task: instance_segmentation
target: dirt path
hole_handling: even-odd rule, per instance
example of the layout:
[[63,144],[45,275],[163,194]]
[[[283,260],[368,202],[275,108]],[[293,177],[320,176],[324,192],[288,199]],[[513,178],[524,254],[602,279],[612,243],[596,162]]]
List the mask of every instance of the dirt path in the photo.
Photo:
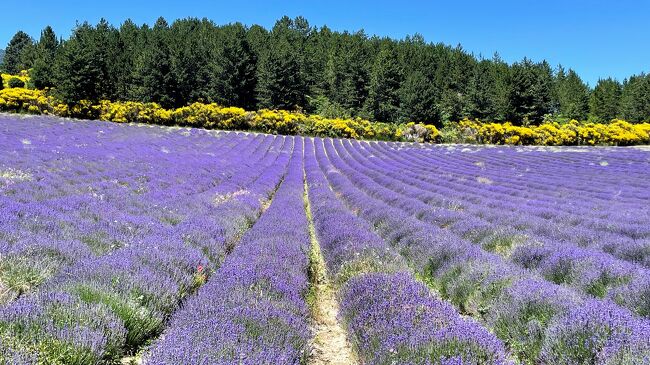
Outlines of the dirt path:
[[139,365],[143,364],[143,360],[141,356],[135,356],[131,357],[126,357],[120,360],[120,365]]
[[335,295],[335,291],[328,277],[323,257],[316,237],[310,208],[306,193],[308,188],[305,183],[305,204],[307,212],[311,241],[310,256],[310,279],[311,283],[310,294],[310,305],[314,321],[312,330],[314,334],[307,364],[314,365],[357,365],[358,361],[347,338],[347,333],[337,319],[339,308]]

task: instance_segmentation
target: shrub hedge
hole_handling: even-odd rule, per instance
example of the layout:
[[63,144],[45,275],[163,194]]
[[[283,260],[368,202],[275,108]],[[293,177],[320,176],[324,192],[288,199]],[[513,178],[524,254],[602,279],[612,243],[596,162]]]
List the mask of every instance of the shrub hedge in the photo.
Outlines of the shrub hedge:
[[72,106],[63,104],[45,91],[20,88],[0,89],[0,111],[55,115],[63,117],[85,118],[124,123],[140,123],[185,126],[229,130],[247,130],[274,134],[303,135],[392,141],[447,142],[485,144],[530,145],[617,145],[622,146],[644,144],[650,144],[650,123],[632,124],[622,120],[614,120],[609,124],[586,123],[573,120],[566,123],[547,122],[537,126],[517,126],[510,123],[489,123],[476,120],[465,120],[447,125],[440,131],[431,125],[408,123],[402,124],[374,122],[359,118],[328,118],[283,110],[261,110],[254,112],[235,107],[223,107],[216,104],[195,103],[176,109],[164,109],[159,104],[127,101],[102,101],[96,104],[83,100]]

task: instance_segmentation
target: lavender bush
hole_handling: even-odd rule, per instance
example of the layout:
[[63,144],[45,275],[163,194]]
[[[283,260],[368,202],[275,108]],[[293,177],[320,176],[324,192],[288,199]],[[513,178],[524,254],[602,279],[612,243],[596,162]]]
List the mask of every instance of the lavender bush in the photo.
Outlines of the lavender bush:
[[343,289],[342,300],[342,315],[348,326],[348,330],[355,335],[356,345],[364,356],[364,363],[375,364],[397,363],[402,364],[448,363],[453,359],[463,364],[506,364],[503,344],[486,330],[474,322],[462,319],[450,305],[434,297],[427,286],[413,280],[409,275],[401,273],[392,275],[375,273],[353,278]]
[[[630,332],[639,337],[638,330],[645,330],[633,316],[627,311],[610,303],[595,301],[587,301],[579,308],[570,311],[554,320],[548,328],[546,338],[543,345],[540,358],[544,364],[594,364],[599,358],[601,362],[615,361],[608,358],[622,355],[614,355],[616,351],[608,347],[618,344],[630,343]],[[633,358],[640,360],[639,353],[633,355]],[[602,353],[607,350],[610,354]]]

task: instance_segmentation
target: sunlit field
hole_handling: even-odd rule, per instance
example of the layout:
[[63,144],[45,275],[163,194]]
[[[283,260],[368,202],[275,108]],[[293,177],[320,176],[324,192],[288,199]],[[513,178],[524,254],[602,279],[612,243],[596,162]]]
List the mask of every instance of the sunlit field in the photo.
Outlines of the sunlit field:
[[649,364],[650,352],[650,150],[636,147],[544,147],[445,145],[289,136],[170,127],[0,115],[0,364],[314,364],[324,352],[337,352],[344,364]]

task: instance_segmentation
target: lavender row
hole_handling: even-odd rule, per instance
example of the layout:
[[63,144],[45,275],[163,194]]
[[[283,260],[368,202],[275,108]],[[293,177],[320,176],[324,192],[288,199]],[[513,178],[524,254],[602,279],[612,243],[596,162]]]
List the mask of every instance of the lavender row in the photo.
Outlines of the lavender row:
[[601,364],[611,363],[620,357],[628,357],[641,362],[648,354],[635,351],[647,345],[640,332],[647,322],[636,319],[630,312],[606,301],[588,300],[562,287],[543,280],[532,273],[507,263],[499,256],[488,252],[437,227],[425,224],[394,206],[412,204],[408,200],[389,193],[384,197],[391,205],[372,197],[355,187],[348,177],[361,187],[373,186],[374,181],[354,171],[346,171],[347,177],[329,162],[328,158],[340,165],[339,158],[334,149],[325,150],[321,141],[317,141],[316,148],[319,164],[335,190],[358,215],[373,225],[378,233],[388,241],[428,280],[448,299],[464,312],[482,319],[509,347],[522,362],[547,364],[568,363],[592,363],[598,358]]
[[[484,251],[479,247],[460,239],[446,231],[420,221],[401,209],[417,204],[416,200],[402,197],[398,194],[379,185],[370,178],[353,169],[348,169],[335,150],[331,149],[330,140],[316,139],[315,144],[318,163],[332,187],[351,210],[374,227],[375,231],[394,246],[403,256],[408,258],[413,266],[418,270],[453,264],[453,259],[457,256],[464,258],[476,258],[490,263],[483,266],[496,274],[494,281],[488,281],[487,285],[490,286],[499,281],[503,273],[514,275],[523,275],[526,271],[522,269],[511,270],[512,266],[507,264],[497,255]],[[482,298],[476,294],[460,288],[452,300],[464,313],[479,314]],[[450,287],[447,294],[451,295],[454,289]],[[430,256],[437,252],[440,256]],[[438,244],[443,245],[436,251]],[[473,296],[472,301],[466,300]],[[475,269],[469,266],[465,269]],[[449,279],[454,279],[452,274]],[[473,290],[479,291],[480,287]]]
[[[544,191],[551,197],[553,189],[543,183],[554,180],[559,188],[579,189],[586,197],[598,199],[610,199],[601,189],[621,179],[615,175],[625,173],[624,182],[629,183],[622,187],[621,197],[625,199],[638,198],[637,194],[642,193],[642,180],[644,173],[633,166],[647,164],[644,152],[636,149],[584,149],[580,150],[568,149],[547,150],[498,148],[485,149],[479,148],[464,154],[465,149],[420,149],[409,155],[415,158],[422,156],[439,161],[440,168],[448,170],[468,171],[472,169],[487,172],[496,172],[492,167],[506,172],[498,179],[505,183],[528,182],[533,191]],[[570,180],[564,179],[568,172],[577,172]],[[602,179],[593,182],[593,174],[602,174]],[[449,160],[439,158],[446,154],[451,155]],[[529,175],[535,179],[528,181]],[[388,144],[382,145],[391,148]]]
[[[643,188],[644,171],[636,168],[648,164],[645,152],[635,149],[569,149],[545,150],[509,148],[470,149],[464,148],[435,148],[402,149],[401,157],[408,156],[415,159],[419,156],[436,161],[434,165],[449,173],[465,174],[473,170],[493,174],[497,182],[509,185],[522,184],[534,191],[544,191],[549,198],[558,192],[550,187],[557,187],[561,191],[566,189],[580,191],[582,196],[590,200],[609,201],[612,196],[607,190],[611,186],[624,181],[617,196],[624,202],[632,202],[648,194]],[[381,144],[381,146],[394,151],[393,145]],[[571,178],[567,180],[567,175],[572,174]],[[495,174],[502,170],[502,175]],[[527,190],[520,193],[526,194]]]
[[151,364],[300,364],[305,359],[306,349],[310,335],[308,325],[309,311],[304,298],[308,288],[307,274],[309,241],[308,225],[303,202],[302,139],[296,136],[296,145],[291,160],[289,171],[269,207],[255,224],[243,237],[240,243],[228,257],[212,279],[183,308],[174,315],[161,339],[155,342],[143,363]]
[[[419,200],[428,201],[436,185],[426,185],[412,186],[418,182],[391,171],[390,165],[386,167],[372,159],[355,161],[356,156],[350,155],[341,147],[335,150],[342,153],[346,162],[357,171],[362,171],[383,186],[412,200],[410,205],[403,207],[406,212],[430,222],[442,221],[454,232],[464,237],[471,237],[476,241],[480,241],[483,247],[495,251],[511,249],[514,240],[520,237],[528,242],[518,242],[510,259],[520,266],[539,271],[545,278],[559,284],[566,284],[589,294],[602,297],[609,293],[610,297],[641,315],[647,315],[647,294],[650,290],[648,271],[614,258],[600,252],[540,239],[522,229],[510,230],[493,222],[486,222],[468,215],[463,211],[459,212],[435,211]],[[364,167],[364,162],[376,166],[373,170]],[[339,141],[334,141],[334,147],[340,147]]]
[[[116,251],[111,255],[82,261],[61,273],[34,295],[23,297],[0,310],[0,336],[3,340],[1,354],[23,353],[26,359],[36,358],[38,362],[84,364],[111,360],[136,349],[161,331],[169,315],[175,310],[182,299],[191,293],[206,280],[209,273],[218,263],[208,259],[224,257],[238,236],[256,218],[264,203],[283,175],[291,145],[279,138],[274,141],[276,151],[268,155],[258,168],[251,168],[240,171],[235,178],[203,194],[206,215],[194,217],[176,225],[175,229],[147,236],[146,241]],[[246,193],[232,195],[241,191]]]
[[[391,165],[394,173],[405,173],[416,179],[435,184],[438,195],[442,195],[444,199],[430,202],[441,204],[452,201],[456,204],[454,208],[467,210],[477,207],[476,212],[492,219],[516,219],[523,213],[539,217],[534,223],[535,230],[552,235],[554,239],[566,240],[576,236],[581,244],[598,245],[593,241],[605,241],[614,239],[618,242],[633,242],[644,235],[649,217],[637,198],[634,203],[619,204],[616,197],[611,195],[608,204],[618,204],[605,210],[601,208],[596,210],[594,204],[585,204],[584,208],[580,210],[581,203],[587,201],[579,190],[569,190],[558,197],[556,191],[549,203],[545,204],[543,197],[523,182],[512,187],[506,187],[507,182],[517,179],[509,176],[507,180],[497,180],[499,174],[507,173],[510,169],[499,170],[494,176],[482,170],[470,170],[459,179],[451,179],[447,171],[427,168],[433,163],[439,163],[439,159],[417,159],[412,163],[408,163],[417,154],[402,154],[399,159],[393,152],[382,153],[378,145],[373,144],[368,147],[374,153],[378,153],[383,163],[398,162]],[[559,227],[553,230],[543,228],[549,224]],[[454,155],[445,155],[450,161],[458,160]],[[587,217],[595,213],[606,216],[594,218]],[[555,186],[550,180],[545,186]],[[592,173],[600,173],[594,167]],[[609,189],[618,188],[610,184]],[[621,212],[614,216],[611,212]],[[562,212],[564,206],[569,210]],[[527,190],[521,190],[524,185]],[[461,166],[455,170],[462,170]]]
[[[84,196],[65,197],[54,199],[48,204],[33,202],[26,204],[3,204],[1,210],[9,216],[5,221],[7,230],[18,239],[9,241],[0,252],[3,258],[0,280],[8,289],[8,294],[4,296],[6,301],[29,290],[45,281],[62,269],[84,259],[106,255],[121,247],[136,245],[151,233],[173,230],[173,223],[182,219],[182,213],[178,211],[191,203],[189,199],[181,199],[170,206],[161,206],[159,201],[155,201],[159,209],[154,204],[140,198],[135,198],[101,188],[96,183],[93,187],[102,191],[103,199],[99,200]],[[120,209],[106,200],[120,200],[134,205]],[[27,229],[20,229],[27,223],[31,225]],[[117,170],[115,176],[119,176],[121,170]]]
[[[126,326],[127,332],[123,336],[94,327],[97,323],[93,322],[92,330],[80,333],[81,338],[61,338],[60,331],[74,329],[89,325],[80,318],[80,313],[75,313],[73,305],[67,303],[61,308],[54,299],[47,297],[48,291],[33,298],[26,297],[14,303],[4,311],[3,320],[10,340],[17,343],[23,351],[42,352],[37,354],[46,362],[50,361],[62,352],[67,354],[64,363],[95,363],[102,357],[112,357],[116,341],[122,346],[131,347],[158,331],[166,312],[177,303],[179,295],[189,292],[191,286],[200,284],[205,279],[205,272],[201,269],[208,264],[199,250],[183,245],[180,237],[151,237],[151,242],[132,249],[124,249],[104,260],[98,260],[76,268],[75,274],[81,275],[81,280],[69,279],[67,275],[62,277],[62,282],[50,291],[63,291],[66,297],[93,303],[92,308],[110,307],[108,313],[113,312],[118,316],[105,322]],[[212,240],[221,245],[224,252],[224,238],[220,239],[221,229],[204,231],[205,227],[193,227],[204,234],[214,233]],[[32,306],[37,299],[46,303],[36,308],[30,308],[27,314],[12,316],[13,311],[27,305]],[[62,323],[48,323],[53,312],[63,311],[67,319]],[[58,346],[42,349],[40,344],[50,342],[54,339],[62,343]],[[29,333],[18,330],[28,325]],[[87,344],[92,338],[98,343]],[[73,290],[73,296],[66,295]],[[75,350],[81,354],[75,355]]]
[[[643,202],[650,201],[650,197],[639,197],[631,203],[620,203],[618,197],[627,184],[624,177],[617,184],[610,184],[607,188],[612,192],[608,194],[609,200],[599,207],[591,203],[581,205],[582,201],[587,201],[579,191],[566,189],[560,197],[561,201],[556,200],[546,206],[541,205],[539,196],[532,195],[520,206],[508,202],[514,199],[512,195],[519,194],[515,189],[509,189],[507,194],[500,199],[497,193],[504,190],[501,182],[490,185],[478,184],[483,186],[474,188],[476,200],[481,195],[480,202],[483,207],[475,210],[490,220],[508,220],[517,219],[524,212],[532,218],[537,217],[534,222],[535,230],[550,237],[554,240],[573,241],[582,246],[586,246],[607,252],[621,259],[650,267],[649,238],[641,238],[647,228],[650,218]],[[462,182],[463,197],[469,196],[468,187],[477,183],[469,180]],[[599,174],[604,167],[598,166],[592,169]],[[598,214],[597,221],[587,217],[591,214]],[[555,183],[548,181],[547,186],[554,187]],[[631,165],[642,170],[639,163]],[[450,190],[458,189],[458,186],[451,185]],[[486,206],[492,207],[493,214],[489,212]],[[563,213],[562,207],[567,207],[568,211]],[[438,179],[437,184],[446,184]],[[505,213],[509,209],[514,213]],[[578,208],[583,205],[583,209]]]
[[[7,335],[21,350],[32,352],[47,363],[58,356],[65,356],[63,363],[94,363],[106,358],[112,358],[125,351],[134,349],[159,332],[165,319],[183,297],[204,281],[209,262],[199,249],[183,243],[181,237],[151,237],[151,242],[122,250],[104,260],[98,260],[79,265],[62,277],[60,282],[35,296],[20,299],[5,310],[0,317],[7,326]],[[250,214],[251,202],[242,201],[235,204],[223,204],[224,209],[216,217],[239,219],[240,215]],[[202,234],[214,234],[210,239],[220,245],[210,248],[215,251],[225,252],[227,237],[218,237],[224,230],[220,228],[205,231],[205,227],[188,225]],[[87,309],[79,309],[74,305],[85,304],[92,308],[106,308],[106,315],[95,315],[89,324],[82,316]],[[46,295],[53,292],[75,300],[72,304],[62,304]],[[67,320],[60,322],[51,322],[53,313],[62,312]],[[108,331],[103,327],[107,323],[119,327],[124,333]],[[26,313],[15,315],[14,310],[26,306],[30,308]],[[54,341],[59,345],[42,348],[42,344]],[[32,307],[35,301],[44,302],[36,308]]]
[[[495,162],[491,161],[488,166],[486,156],[499,155],[493,152],[484,152],[479,156],[474,156],[475,163],[464,167],[455,154],[445,154],[445,164],[453,164],[441,170],[428,168],[431,164],[442,165],[440,156],[433,155],[417,158],[417,150],[410,154],[402,153],[398,160],[403,164],[413,161],[409,168],[420,178],[424,178],[422,171],[433,172],[432,177],[445,175],[445,179],[436,182],[452,191],[461,186],[464,193],[462,197],[469,197],[482,205],[494,208],[499,207],[503,213],[505,209],[515,212],[525,212],[564,226],[566,230],[578,226],[583,230],[577,232],[581,237],[590,238],[585,232],[600,233],[596,236],[617,236],[618,240],[626,239],[631,241],[650,237],[647,224],[650,217],[640,202],[647,201],[650,197],[645,189],[640,189],[631,200],[622,197],[623,192],[635,181],[642,182],[643,175],[635,179],[627,177],[637,169],[643,170],[643,163],[627,161],[623,173],[611,172],[612,166],[580,166],[572,160],[574,164],[568,165],[575,171],[564,171],[565,175],[561,180],[568,180],[575,185],[576,176],[583,175],[590,178],[590,189],[598,185],[603,194],[596,200],[591,199],[585,191],[576,186],[562,187],[558,178],[549,178],[545,175],[539,176],[532,171],[546,171],[546,164],[522,168],[515,164],[508,166],[492,166]],[[601,179],[609,174],[618,177],[617,181],[602,183]],[[394,153],[388,153],[381,157],[395,158]],[[458,179],[453,179],[448,175],[461,173]],[[372,144],[371,148],[377,152],[380,146]],[[550,158],[551,161],[561,165],[557,158]],[[547,194],[539,191],[551,189]],[[563,237],[572,237],[568,232]],[[518,174],[511,174],[514,168]],[[528,208],[534,203],[535,209]],[[505,155],[499,158],[507,160]],[[533,159],[527,155],[527,159]]]
[[[408,166],[421,175],[425,171],[433,176],[445,176],[444,180],[439,182],[444,186],[453,189],[462,184],[466,195],[472,196],[472,200],[480,201],[484,199],[507,198],[499,200],[502,204],[506,204],[510,207],[517,207],[513,202],[519,201],[524,203],[533,199],[535,204],[551,208],[556,212],[568,208],[567,213],[571,213],[580,208],[588,199],[584,191],[577,188],[560,187],[561,181],[548,180],[542,185],[545,189],[554,188],[548,196],[540,191],[538,183],[534,188],[531,183],[543,180],[545,176],[537,176],[534,172],[546,169],[546,165],[524,168],[515,164],[508,166],[502,166],[493,161],[488,162],[488,157],[496,156],[508,161],[509,156],[502,154],[505,150],[500,149],[495,152],[486,151],[481,154],[472,154],[474,163],[462,162],[463,153],[430,154],[426,157],[416,158],[418,150],[409,148],[408,153],[397,152],[383,144],[373,144],[368,147],[374,151],[386,150],[382,158],[396,159]],[[588,176],[605,173],[605,167],[598,166],[588,168],[575,166],[574,168]],[[599,215],[615,213],[617,210],[595,211],[593,205],[587,205],[584,210],[580,210],[581,217],[595,213]],[[613,192],[607,196],[609,205],[613,199],[619,202],[622,190],[617,187],[618,191],[614,197]],[[546,153],[545,157],[554,162],[558,163],[555,154]],[[634,201],[638,209],[640,200],[636,199]],[[610,184],[603,187],[611,189],[615,187]],[[623,189],[628,185],[624,184],[621,188]],[[597,179],[592,185],[598,184]],[[566,203],[566,208],[560,203]],[[630,208],[630,203],[625,205]],[[525,157],[532,159],[530,155]],[[632,219],[636,217],[627,217]]]
[[305,147],[305,166],[309,200],[312,211],[316,234],[329,272],[339,289],[341,304],[341,318],[346,326],[363,364],[409,363],[428,364],[506,364],[506,356],[501,342],[474,321],[462,319],[450,305],[434,297],[428,288],[414,279],[405,261],[361,220],[350,213],[335,196],[315,159],[312,140],[308,140]]
[[[608,296],[641,315],[648,315],[648,293],[650,293],[650,275],[647,269],[619,260],[597,250],[587,249],[573,245],[569,242],[557,243],[538,236],[526,229],[510,229],[506,222],[487,221],[470,215],[465,211],[439,211],[428,206],[424,201],[430,201],[436,189],[436,184],[426,185],[393,171],[392,165],[379,162],[375,159],[362,159],[352,151],[342,148],[340,141],[333,141],[335,151],[343,156],[343,164],[347,163],[350,169],[362,172],[392,193],[409,200],[410,204],[403,206],[404,211],[422,220],[447,226],[453,232],[480,244],[483,248],[503,254],[513,263],[540,273],[547,279],[558,284],[566,284],[583,292],[599,297]],[[516,225],[521,219],[511,218],[511,224]],[[386,189],[379,190],[379,195],[386,196]],[[372,165],[374,170],[365,166]]]
[[[491,207],[500,206],[500,212],[484,213],[494,219],[501,216],[515,217],[523,212],[537,216],[540,223],[535,229],[559,240],[568,240],[573,239],[581,245],[586,245],[612,253],[621,258],[646,265],[650,265],[649,257],[645,253],[650,242],[648,238],[641,238],[647,230],[647,224],[650,219],[647,210],[643,208],[643,201],[649,201],[650,197],[639,198],[630,203],[619,203],[620,194],[627,184],[623,176],[617,185],[611,184],[607,187],[610,191],[608,201],[596,204],[585,204],[585,209],[580,209],[581,201],[587,201],[579,191],[566,189],[560,192],[559,198],[555,198],[551,206],[541,206],[539,197],[533,195],[519,206],[508,202],[513,199],[514,189],[507,190],[511,193],[498,201],[492,197],[503,190],[501,182],[489,185],[485,184],[474,188],[478,193],[473,199],[478,199],[479,193],[483,196],[480,200]],[[477,185],[472,181],[464,181],[463,191],[467,191],[470,185]],[[590,213],[598,214],[598,221],[587,217]],[[544,223],[559,227],[553,230],[544,227]],[[559,212],[565,205],[571,212],[563,213]],[[595,173],[600,173],[599,169],[606,168],[598,166],[592,168]],[[513,214],[506,214],[505,209],[512,210]],[[547,186],[554,186],[554,182],[548,182]],[[639,163],[632,166],[642,169]]]
[[[61,269],[85,258],[104,255],[118,248],[134,244],[151,232],[165,230],[177,213],[160,204],[160,195],[153,196],[145,191],[168,178],[171,169],[182,176],[189,171],[174,166],[178,161],[174,158],[165,158],[167,154],[150,152],[129,160],[129,153],[139,153],[137,146],[151,141],[153,136],[146,134],[133,141],[136,145],[116,143],[128,132],[118,129],[112,132],[103,131],[101,140],[92,143],[94,135],[102,126],[97,122],[91,130],[78,131],[76,125],[66,125],[66,129],[54,129],[46,136],[38,136],[43,131],[26,123],[23,129],[13,128],[1,137],[5,151],[0,159],[0,173],[5,183],[0,201],[0,301],[6,302],[42,283]],[[181,157],[193,167],[208,166],[191,152],[179,151]],[[238,139],[232,139],[222,145],[210,145],[210,151],[228,153]],[[141,184],[135,192],[127,188],[129,176],[137,175]],[[184,137],[173,135],[165,140],[167,148],[177,147]],[[62,143],[84,138],[86,149]],[[116,154],[120,161],[102,161],[107,154]],[[184,180],[190,180],[198,187],[203,182],[189,174]],[[218,138],[198,136],[211,143]],[[29,147],[29,151],[21,151],[20,145]],[[26,145],[20,141],[31,141]],[[177,207],[183,203],[175,202]]]
[[[538,271],[547,279],[559,284],[565,284],[592,295],[600,297],[608,296],[620,304],[643,316],[650,316],[650,275],[647,269],[624,262],[598,250],[583,248],[569,241],[557,242],[538,235],[538,231],[531,231],[522,227],[511,229],[509,225],[517,226],[519,222],[531,222],[524,218],[507,216],[499,217],[498,212],[494,212],[495,219],[487,221],[467,214],[468,209],[453,212],[445,211],[434,211],[422,203],[416,201],[404,208],[409,212],[416,215],[425,221],[436,222],[458,234],[480,244],[485,248],[507,254],[512,262],[524,267]],[[366,159],[353,166],[357,170],[365,168],[364,164],[375,165],[380,174],[370,170],[374,180],[395,191],[408,192],[408,197],[414,197],[428,203],[437,195],[438,185],[436,180],[429,185],[421,184],[406,177],[404,172],[395,172],[392,164],[383,165],[387,160]],[[490,208],[476,206],[478,216]],[[345,158],[348,163],[353,162],[353,158]],[[588,237],[590,231],[583,234]]]

